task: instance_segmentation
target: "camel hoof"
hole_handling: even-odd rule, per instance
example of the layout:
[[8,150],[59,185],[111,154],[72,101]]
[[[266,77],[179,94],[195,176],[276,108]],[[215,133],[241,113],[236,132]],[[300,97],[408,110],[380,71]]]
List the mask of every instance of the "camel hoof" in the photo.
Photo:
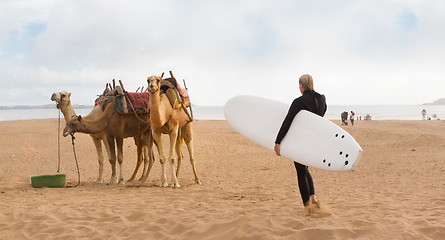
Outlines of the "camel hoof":
[[113,185],[118,183],[117,180],[109,180],[111,181],[106,184],[107,185]]
[[168,183],[164,182],[160,184],[160,187],[168,187]]
[[123,179],[119,181],[118,184],[119,185],[125,185],[125,181]]
[[170,186],[173,188],[180,188],[180,187],[179,183],[172,183]]
[[198,179],[196,179],[195,182],[196,184],[201,185],[201,181]]
[[101,179],[96,179],[96,180],[92,182],[96,183],[103,183],[103,180]]

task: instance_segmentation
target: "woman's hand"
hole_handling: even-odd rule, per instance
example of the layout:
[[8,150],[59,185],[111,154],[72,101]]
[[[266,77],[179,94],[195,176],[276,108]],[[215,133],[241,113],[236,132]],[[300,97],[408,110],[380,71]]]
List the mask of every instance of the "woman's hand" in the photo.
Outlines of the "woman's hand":
[[277,156],[281,156],[280,151],[280,144],[275,144],[274,150]]

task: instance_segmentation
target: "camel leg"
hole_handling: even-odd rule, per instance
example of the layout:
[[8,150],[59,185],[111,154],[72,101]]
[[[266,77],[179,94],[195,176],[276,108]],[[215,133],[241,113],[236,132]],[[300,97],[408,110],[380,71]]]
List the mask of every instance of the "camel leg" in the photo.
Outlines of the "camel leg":
[[183,138],[182,138],[179,133],[177,138],[176,145],[177,163],[176,176],[178,179],[179,182],[179,174],[182,162],[183,156],[182,151],[181,153],[181,149],[183,142]]
[[120,171],[119,179],[118,180],[118,184],[125,184],[125,182],[123,178],[123,166],[122,168],[123,162],[123,138],[119,137],[117,137],[116,140],[116,142],[118,150],[118,155],[117,157],[119,165]]
[[98,158],[99,168],[99,173],[98,177],[94,182],[98,183],[102,183],[103,181],[103,173],[104,159],[102,149],[101,139],[91,136],[94,144],[95,145]]
[[154,157],[153,146],[154,140],[152,135],[150,131],[147,142],[146,149],[148,156],[148,169],[147,166],[147,162],[144,162],[144,174],[140,181],[142,182],[146,182],[148,178],[150,172],[154,162]]
[[134,141],[137,147],[137,162],[136,166],[132,175],[128,181],[133,181],[139,169],[142,162],[142,158],[143,146],[140,137],[134,137]]
[[169,156],[171,175],[171,187],[177,187],[179,188],[180,186],[177,179],[176,175],[175,170],[176,152],[176,143],[178,135],[178,128],[176,125],[176,129],[173,127],[171,127],[170,136],[170,147]]
[[195,183],[197,184],[201,184],[201,183],[197,175],[197,171],[196,171],[194,154],[193,143],[193,134],[192,127],[191,123],[190,123],[183,127],[183,132],[182,132],[189,154],[190,160],[194,174],[195,178]]
[[112,170],[112,175],[109,183],[106,184],[108,185],[117,184],[116,167],[116,156],[115,141],[113,137],[107,137],[108,142],[110,149],[111,159],[110,157],[110,162]]
[[161,165],[161,181],[160,186],[163,187],[167,187],[168,185],[166,175],[166,165],[165,167],[166,158],[163,150],[163,146],[162,141],[160,129],[154,130],[156,129],[153,129],[152,134],[157,145],[158,152]]
[[145,176],[147,168],[148,158],[148,152],[147,147],[145,141],[142,146],[141,156],[141,160],[140,160],[142,164],[142,160],[144,163],[144,165],[142,170],[142,174],[139,180],[139,181]]
[[108,141],[106,136],[104,134],[101,138],[102,141],[108,156],[109,162],[111,162],[111,156],[112,158],[111,154],[110,145]]

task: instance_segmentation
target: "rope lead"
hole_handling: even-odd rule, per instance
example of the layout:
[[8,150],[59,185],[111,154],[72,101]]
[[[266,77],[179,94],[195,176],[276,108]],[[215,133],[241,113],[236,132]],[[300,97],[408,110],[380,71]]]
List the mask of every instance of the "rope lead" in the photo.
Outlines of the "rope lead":
[[74,186],[66,186],[66,188],[71,188],[76,187],[80,185],[80,172],[79,170],[77,158],[75,150],[75,146],[74,139],[75,141],[74,133],[69,134],[71,135],[72,139],[73,151],[74,157],[76,164],[78,175],[78,183]]
[[59,108],[58,123],[58,133],[57,131],[58,139],[58,164],[57,173],[60,173],[60,113],[61,111],[58,104],[57,105],[58,110]]

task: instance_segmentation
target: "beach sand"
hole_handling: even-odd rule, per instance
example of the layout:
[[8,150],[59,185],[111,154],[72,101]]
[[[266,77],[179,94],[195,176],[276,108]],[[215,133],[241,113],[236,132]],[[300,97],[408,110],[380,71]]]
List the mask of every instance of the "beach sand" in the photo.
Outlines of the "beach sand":
[[[233,130],[226,121],[196,121],[194,126],[196,165],[202,185],[196,185],[185,146],[179,189],[158,187],[160,175],[160,163],[156,160],[147,184],[128,182],[124,185],[111,185],[93,183],[98,174],[98,164],[94,146],[90,137],[84,134],[76,133],[76,149],[81,175],[81,185],[75,188],[31,188],[30,176],[57,173],[57,119],[12,121],[0,122],[0,226],[0,239],[211,239],[445,239],[445,121],[356,121],[355,126],[343,126],[361,145],[365,152],[355,171],[345,172],[332,172],[311,168],[317,194],[323,205],[322,212],[305,217],[298,189],[295,170],[291,161],[253,143]],[[61,173],[67,174],[67,185],[77,184],[77,174],[70,137],[61,138]],[[136,149],[132,138],[127,138],[124,143],[124,178],[129,178],[136,164]],[[105,159],[104,182],[108,182],[111,174],[110,163]]]

